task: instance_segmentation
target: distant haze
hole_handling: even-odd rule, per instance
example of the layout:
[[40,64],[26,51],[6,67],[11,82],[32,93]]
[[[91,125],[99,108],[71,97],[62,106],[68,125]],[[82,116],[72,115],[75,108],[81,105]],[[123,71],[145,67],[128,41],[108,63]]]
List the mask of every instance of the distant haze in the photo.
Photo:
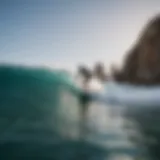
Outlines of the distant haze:
[[157,13],[160,8],[160,0],[82,0],[0,0],[0,23],[1,21],[0,30],[0,61],[4,63],[9,63],[46,66],[55,67],[62,67],[73,70],[79,63],[87,64],[91,66],[97,61],[101,61],[105,63],[107,67],[114,62],[120,64],[126,51],[130,48],[147,19]]

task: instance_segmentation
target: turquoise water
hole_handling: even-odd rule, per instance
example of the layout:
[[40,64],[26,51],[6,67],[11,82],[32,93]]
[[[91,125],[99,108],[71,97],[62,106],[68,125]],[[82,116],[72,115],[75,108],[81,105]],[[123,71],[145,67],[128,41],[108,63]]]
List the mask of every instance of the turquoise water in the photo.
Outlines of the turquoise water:
[[0,160],[9,160],[13,159],[20,160],[80,160],[113,160],[116,155],[118,156],[117,160],[120,160],[120,156],[123,156],[122,160],[127,160],[126,157],[132,158],[139,153],[136,145],[130,142],[127,132],[123,128],[124,121],[123,114],[124,107],[118,107],[114,111],[111,106],[105,106],[101,104],[90,103],[87,121],[84,122],[87,127],[87,132],[82,135],[82,129],[80,113],[81,104],[79,100],[81,94],[80,90],[76,88],[71,79],[65,74],[41,68],[24,68],[9,66],[1,66],[0,69]]
[[[72,113],[72,107],[78,108],[79,103],[78,100],[79,92],[70,81],[70,79],[58,73],[43,69],[24,68],[8,66],[1,66],[0,69],[0,160],[9,160],[13,159],[20,160],[51,160],[68,160],[87,159],[100,160],[107,156],[106,150],[102,148],[87,142],[84,142],[78,137],[67,135],[67,129],[70,129],[65,126],[74,123],[74,126],[77,126],[78,122],[75,111]],[[62,101],[62,94],[71,93],[68,102]],[[65,106],[71,106],[71,111],[65,111]],[[71,117],[69,118],[66,113],[70,113]],[[74,128],[72,132],[79,127],[69,127]]]

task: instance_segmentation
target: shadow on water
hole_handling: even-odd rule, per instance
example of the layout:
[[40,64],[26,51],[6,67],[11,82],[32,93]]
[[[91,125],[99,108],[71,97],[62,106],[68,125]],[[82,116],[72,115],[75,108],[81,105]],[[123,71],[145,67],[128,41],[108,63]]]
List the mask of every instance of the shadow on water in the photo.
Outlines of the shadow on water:
[[136,107],[136,109],[133,108],[132,110],[126,110],[125,115],[126,118],[131,120],[133,122],[135,131],[136,129],[138,134],[129,134],[130,140],[134,141],[132,142],[134,143],[141,148],[142,148],[146,151],[145,153],[145,157],[148,157],[146,158],[152,160],[156,160],[160,159],[160,152],[159,154],[160,146],[160,129],[159,125],[160,119],[160,109],[159,107],[155,107],[154,105],[148,108]]
[[78,142],[70,141],[64,141],[56,143],[54,142],[47,143],[43,142],[43,144],[41,143],[35,143],[27,141],[28,142],[23,143],[13,142],[7,143],[1,147],[0,146],[1,152],[1,156],[0,154],[1,159],[9,160],[10,159],[22,159],[26,160],[31,159],[36,160],[67,160],[65,159],[72,160],[79,160],[83,159],[88,160],[95,160],[104,159],[104,157],[107,157],[107,154],[103,149],[96,146],[91,145],[87,143]]

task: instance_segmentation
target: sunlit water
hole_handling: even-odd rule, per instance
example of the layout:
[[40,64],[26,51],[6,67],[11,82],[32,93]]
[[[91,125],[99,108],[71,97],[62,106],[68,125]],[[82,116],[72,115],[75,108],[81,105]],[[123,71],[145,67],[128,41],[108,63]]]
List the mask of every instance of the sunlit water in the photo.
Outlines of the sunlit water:
[[[107,158],[110,160],[121,160],[119,159],[128,160],[132,160],[137,153],[137,149],[135,145],[133,145],[129,139],[127,130],[125,128],[125,123],[128,122],[124,117],[124,113],[126,108],[125,106],[111,106],[98,102],[90,102],[86,122],[87,129],[87,133],[83,136],[85,136],[85,140],[92,143],[102,147],[107,148],[110,152],[110,156]],[[87,89],[90,91],[101,91],[103,88],[103,84],[98,81],[98,80],[94,79],[89,84]],[[129,131],[133,132],[133,128]]]

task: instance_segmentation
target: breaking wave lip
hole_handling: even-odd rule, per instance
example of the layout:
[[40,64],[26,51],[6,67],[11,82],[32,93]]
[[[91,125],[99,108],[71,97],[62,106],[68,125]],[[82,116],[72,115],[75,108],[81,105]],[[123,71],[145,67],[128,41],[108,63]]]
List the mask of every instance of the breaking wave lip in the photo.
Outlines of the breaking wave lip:
[[89,82],[86,88],[83,87],[83,78],[82,77],[78,77],[77,81],[76,79],[75,81],[76,85],[82,89],[86,90],[88,92],[92,92],[90,93],[94,92],[98,92],[103,91],[104,85],[104,84],[97,79],[96,78],[92,78]]
[[116,105],[135,106],[142,106],[149,107],[154,105],[155,106],[159,106],[160,102],[160,86],[154,87],[134,86],[126,84],[118,84],[114,82],[108,82],[105,84],[101,84],[101,88],[97,89],[98,90],[93,89],[92,88],[94,88],[94,85],[90,86],[92,90],[89,90],[89,94],[92,98],[92,100],[100,101],[106,104],[111,105]]

